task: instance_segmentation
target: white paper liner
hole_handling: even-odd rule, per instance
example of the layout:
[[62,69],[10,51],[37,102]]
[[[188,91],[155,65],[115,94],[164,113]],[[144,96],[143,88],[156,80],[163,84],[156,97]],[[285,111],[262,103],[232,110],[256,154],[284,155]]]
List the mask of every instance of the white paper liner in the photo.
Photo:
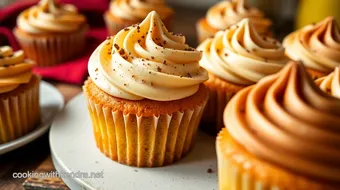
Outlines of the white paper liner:
[[39,81],[30,89],[28,89],[22,93],[15,96],[11,96],[7,98],[0,98],[0,144],[8,142],[18,138],[32,131],[37,125],[40,121],[39,91]]
[[138,116],[134,114],[125,114],[120,111],[114,111],[110,108],[97,104],[89,98],[87,98],[88,108],[90,113],[97,146],[106,156],[120,163],[132,166],[143,167],[156,167],[170,164],[182,158],[191,148],[194,145],[196,133],[206,102],[198,106],[193,110],[188,109],[181,112],[175,112],[170,115],[167,114],[163,115],[150,117]]
[[25,51],[25,55],[36,62],[38,66],[44,67],[47,66],[52,66],[61,63],[70,59],[82,52],[85,46],[85,38],[87,27],[83,27],[82,29],[78,31],[71,34],[58,35],[34,36],[27,37],[25,34],[21,34],[21,32],[17,31],[19,29],[14,29],[14,33],[23,50]]

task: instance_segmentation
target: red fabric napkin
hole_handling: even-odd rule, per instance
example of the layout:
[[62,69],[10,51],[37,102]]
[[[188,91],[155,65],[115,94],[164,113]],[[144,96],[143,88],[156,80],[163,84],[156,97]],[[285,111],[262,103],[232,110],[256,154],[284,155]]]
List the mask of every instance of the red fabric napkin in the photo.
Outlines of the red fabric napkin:
[[[90,28],[87,34],[87,43],[84,52],[79,56],[74,59],[52,67],[35,68],[33,72],[40,74],[43,78],[48,79],[56,80],[68,83],[78,84],[82,84],[87,75],[87,64],[89,57],[94,50],[107,36],[107,31],[103,19],[103,12],[109,8],[109,0],[58,0],[62,3],[71,3],[78,7],[79,11],[83,13],[87,17]],[[39,0],[20,0],[0,10],[0,37],[5,38],[9,45],[10,45],[16,50],[21,49],[12,33],[12,30],[16,25],[15,21],[18,14],[25,9],[37,3]]]

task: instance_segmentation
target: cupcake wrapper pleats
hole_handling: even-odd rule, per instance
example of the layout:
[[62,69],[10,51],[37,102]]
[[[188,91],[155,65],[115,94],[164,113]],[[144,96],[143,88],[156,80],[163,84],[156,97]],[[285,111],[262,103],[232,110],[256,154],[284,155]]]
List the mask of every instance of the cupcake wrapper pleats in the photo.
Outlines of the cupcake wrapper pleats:
[[123,164],[140,167],[156,167],[170,164],[182,158],[185,154],[189,152],[195,141],[196,132],[202,115],[205,104],[197,106],[194,110],[187,109],[182,112],[178,111],[170,115],[166,114],[162,114],[158,116],[138,116],[134,114],[125,114],[120,111],[112,111],[112,109],[96,103],[87,97],[88,107],[92,122],[96,143],[100,150],[108,157]]

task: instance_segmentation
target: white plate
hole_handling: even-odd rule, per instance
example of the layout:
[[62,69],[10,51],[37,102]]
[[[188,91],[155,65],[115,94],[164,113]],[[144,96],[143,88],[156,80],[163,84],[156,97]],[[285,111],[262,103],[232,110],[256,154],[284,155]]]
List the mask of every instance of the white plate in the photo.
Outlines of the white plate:
[[[64,109],[57,115],[51,127],[50,134],[50,144],[53,162],[58,172],[77,173],[86,173],[91,176],[91,172],[103,172],[103,178],[76,178],[61,176],[66,184],[72,189],[101,189],[134,190],[138,189],[145,190],[179,190],[183,189],[188,190],[217,190],[217,183],[215,143],[215,138],[201,133],[197,139],[197,143],[193,149],[186,157],[172,165],[158,168],[139,168],[122,165],[113,161],[106,157],[97,149],[92,131],[91,122],[87,110],[84,95],[78,95],[66,105]],[[212,169],[213,173],[208,172],[208,169]]]
[[62,96],[58,90],[53,86],[50,84],[46,82],[42,81],[40,84],[40,96],[41,118],[42,116],[41,124],[33,131],[29,133],[24,136],[17,139],[4,144],[0,144],[0,155],[8,152],[18,148],[36,139],[41,136],[48,130],[53,119],[59,111],[63,108],[64,104],[64,100]]

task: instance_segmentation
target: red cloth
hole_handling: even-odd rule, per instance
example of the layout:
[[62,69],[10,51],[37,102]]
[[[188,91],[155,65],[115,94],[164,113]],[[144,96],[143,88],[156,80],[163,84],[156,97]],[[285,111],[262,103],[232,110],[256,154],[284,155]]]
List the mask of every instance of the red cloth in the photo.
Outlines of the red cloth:
[[[33,72],[40,74],[43,78],[48,79],[56,80],[69,83],[78,84],[82,84],[87,75],[87,65],[88,59],[91,54],[98,45],[106,38],[107,34],[102,15],[105,10],[109,8],[109,0],[59,0],[59,2],[64,3],[69,3],[73,4],[78,7],[79,11],[83,13],[87,17],[90,28],[87,34],[87,39],[86,47],[82,55],[74,59],[58,65],[57,66],[41,68],[35,68]],[[0,10],[0,37],[5,38],[9,45],[10,45],[16,50],[20,48],[13,35],[12,30],[15,25],[15,21],[18,14],[25,9],[37,3],[39,0],[20,0]]]

